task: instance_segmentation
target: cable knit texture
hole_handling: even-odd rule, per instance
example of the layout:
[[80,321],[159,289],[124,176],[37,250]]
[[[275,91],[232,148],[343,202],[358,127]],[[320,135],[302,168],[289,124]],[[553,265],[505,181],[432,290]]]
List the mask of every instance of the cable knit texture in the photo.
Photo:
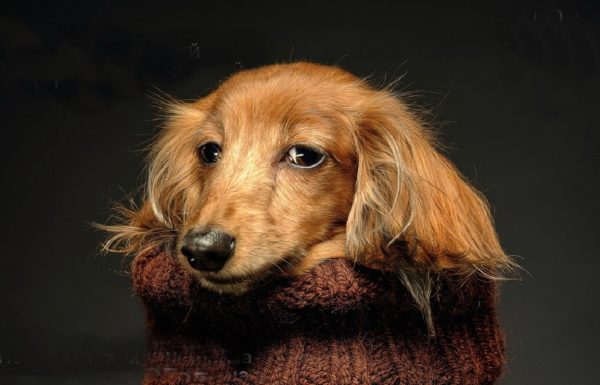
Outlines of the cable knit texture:
[[315,384],[398,385],[443,384],[493,384],[500,374],[504,363],[504,345],[495,310],[497,300],[494,284],[474,277],[468,280],[444,278],[432,302],[436,336],[429,338],[420,313],[413,304],[409,294],[393,275],[353,265],[350,261],[338,259],[321,264],[303,276],[291,278],[278,278],[242,296],[219,295],[199,287],[171,256],[163,254],[136,256],[132,266],[134,289],[145,305],[147,317],[148,346],[143,383],[147,385],[206,384],[271,384],[284,385]]

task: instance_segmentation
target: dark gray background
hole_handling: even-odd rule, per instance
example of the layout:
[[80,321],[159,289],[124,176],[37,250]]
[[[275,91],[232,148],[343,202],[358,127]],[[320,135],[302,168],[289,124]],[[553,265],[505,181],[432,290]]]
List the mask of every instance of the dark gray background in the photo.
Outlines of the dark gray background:
[[47,5],[28,2],[4,5],[0,18],[0,104],[3,151],[2,224],[2,252],[0,262],[0,382],[19,384],[77,384],[134,383],[140,378],[136,357],[143,347],[143,315],[117,256],[97,257],[97,246],[103,235],[90,229],[88,221],[107,221],[109,199],[121,199],[139,184],[143,155],[140,150],[156,131],[155,114],[146,95],[156,87],[179,98],[197,98],[216,86],[219,80],[237,70],[275,62],[304,59],[327,64],[336,63],[360,76],[370,75],[379,84],[405,74],[400,87],[421,92],[420,101],[432,109],[450,158],[490,199],[503,245],[532,275],[503,285],[501,315],[509,340],[509,365],[501,384],[597,384],[597,367],[600,361],[598,268],[599,165],[597,113],[600,93],[599,2],[478,2],[470,5],[445,2],[302,3],[294,6],[272,3],[226,1],[218,6],[199,1],[183,5],[171,2],[155,6],[146,2],[107,6],[94,1]]

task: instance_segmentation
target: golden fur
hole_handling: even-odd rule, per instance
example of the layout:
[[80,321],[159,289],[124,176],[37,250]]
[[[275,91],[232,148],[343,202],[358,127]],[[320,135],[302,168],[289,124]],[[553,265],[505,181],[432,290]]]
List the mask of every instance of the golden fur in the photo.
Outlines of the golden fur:
[[[113,233],[104,246],[109,250],[132,254],[164,249],[172,251],[203,286],[220,292],[241,293],[273,273],[300,274],[327,258],[347,258],[374,268],[396,272],[422,310],[429,326],[432,322],[428,305],[435,276],[444,273],[467,275],[475,273],[497,278],[514,265],[499,245],[486,201],[437,150],[433,135],[408,107],[390,91],[373,89],[364,81],[338,68],[306,63],[294,63],[268,66],[235,74],[208,96],[192,103],[173,101],[165,102],[166,124],[150,153],[145,196],[140,208],[121,209],[125,217],[123,223],[103,227]],[[200,272],[192,269],[178,252],[181,237],[192,226],[216,225],[236,236],[236,251],[223,269],[217,272]],[[316,146],[328,154],[324,163],[313,169],[295,169],[281,161],[287,149],[298,143]],[[208,141],[220,143],[222,158],[212,168],[199,163],[197,146]]]

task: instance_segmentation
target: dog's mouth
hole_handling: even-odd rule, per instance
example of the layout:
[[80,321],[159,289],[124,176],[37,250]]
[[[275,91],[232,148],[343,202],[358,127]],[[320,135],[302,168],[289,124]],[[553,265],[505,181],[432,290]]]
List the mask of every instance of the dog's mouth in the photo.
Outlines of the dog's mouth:
[[269,268],[264,270],[256,271],[249,274],[230,276],[221,276],[217,273],[208,273],[202,274],[197,278],[204,287],[220,293],[237,294],[242,294],[251,289],[258,286],[274,273]]
[[234,276],[220,276],[216,273],[201,274],[198,278],[203,287],[220,293],[237,294],[242,294],[265,283],[275,276],[284,276],[289,274],[281,265],[293,266],[291,262],[297,258],[289,257],[282,260],[270,267],[247,274]]
[[227,294],[240,295],[257,286],[259,281],[261,280],[261,277],[255,276],[217,277],[213,276],[202,276],[197,279],[203,287],[221,294]]
[[248,282],[256,280],[256,277],[243,276],[229,277],[207,276],[202,277],[202,278],[214,284],[228,285],[241,283]]

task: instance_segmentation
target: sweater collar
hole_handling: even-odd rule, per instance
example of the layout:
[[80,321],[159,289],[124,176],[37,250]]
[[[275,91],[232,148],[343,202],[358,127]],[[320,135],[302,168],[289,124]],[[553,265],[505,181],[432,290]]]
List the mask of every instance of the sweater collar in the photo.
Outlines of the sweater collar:
[[333,259],[324,261],[305,274],[291,277],[273,277],[260,285],[241,295],[220,294],[201,287],[186,270],[168,253],[151,253],[144,255],[139,255],[133,260],[132,271],[135,292],[154,306],[171,308],[180,306],[213,313],[260,310],[257,308],[289,310],[310,309],[331,312],[348,312],[354,309],[374,306],[386,303],[397,303],[406,300],[408,295],[396,277],[358,265],[346,259]]

